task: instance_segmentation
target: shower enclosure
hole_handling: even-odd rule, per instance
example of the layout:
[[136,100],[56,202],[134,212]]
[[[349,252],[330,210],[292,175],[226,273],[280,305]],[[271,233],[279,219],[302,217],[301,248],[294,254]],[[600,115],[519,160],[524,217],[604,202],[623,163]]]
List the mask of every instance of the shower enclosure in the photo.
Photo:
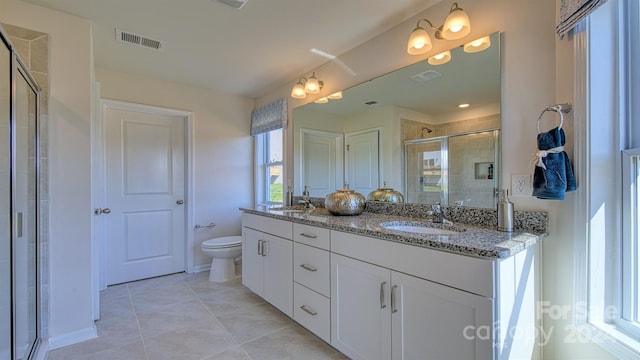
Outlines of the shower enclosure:
[[0,232],[0,360],[30,359],[34,356],[40,343],[38,227],[38,138],[39,94],[37,85],[16,55],[4,32],[0,30]]
[[439,203],[446,205],[461,205],[485,208],[493,208],[496,204],[496,191],[499,187],[499,130],[491,130],[405,141],[404,163],[405,187],[407,202],[432,204]]

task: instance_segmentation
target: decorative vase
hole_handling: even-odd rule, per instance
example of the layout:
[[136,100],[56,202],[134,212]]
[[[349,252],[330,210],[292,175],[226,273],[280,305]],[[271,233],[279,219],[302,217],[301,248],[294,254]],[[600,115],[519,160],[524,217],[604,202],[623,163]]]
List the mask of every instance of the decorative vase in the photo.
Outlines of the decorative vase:
[[386,181],[383,187],[373,191],[368,194],[367,200],[372,201],[386,202],[403,203],[404,199],[402,193],[386,186]]
[[326,196],[324,202],[325,208],[334,215],[359,215],[364,209],[366,200],[363,194],[358,193],[351,189],[349,189],[346,183],[344,189],[340,189]]

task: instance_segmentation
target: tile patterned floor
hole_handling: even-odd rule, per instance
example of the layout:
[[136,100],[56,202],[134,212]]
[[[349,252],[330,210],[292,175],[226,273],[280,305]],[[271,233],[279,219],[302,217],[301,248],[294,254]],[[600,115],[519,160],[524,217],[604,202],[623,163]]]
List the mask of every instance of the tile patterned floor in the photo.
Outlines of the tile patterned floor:
[[249,360],[294,359],[347,359],[344,356],[244,287],[239,280],[222,283],[212,283],[207,280],[208,272],[194,274],[177,274],[108,287],[101,295],[101,319],[96,322],[98,338],[51,351],[48,360],[217,360],[238,359]]

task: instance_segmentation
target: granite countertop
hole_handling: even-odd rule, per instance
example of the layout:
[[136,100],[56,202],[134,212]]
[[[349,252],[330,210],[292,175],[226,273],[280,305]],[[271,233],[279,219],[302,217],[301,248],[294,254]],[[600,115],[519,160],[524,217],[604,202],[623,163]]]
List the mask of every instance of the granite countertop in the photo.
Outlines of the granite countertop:
[[431,234],[413,233],[388,229],[381,226],[380,223],[391,222],[400,225],[425,224],[425,218],[418,218],[394,215],[366,212],[353,216],[335,216],[331,214],[324,208],[317,208],[309,212],[300,212],[259,206],[255,208],[240,208],[244,212],[264,216],[361,235],[417,246],[467,255],[492,259],[507,258],[519,252],[543,239],[547,233],[542,231],[528,230],[517,230],[510,233],[495,230],[495,226],[472,225],[457,223],[452,226],[435,223],[429,223],[429,227],[440,228],[457,231],[453,234]]

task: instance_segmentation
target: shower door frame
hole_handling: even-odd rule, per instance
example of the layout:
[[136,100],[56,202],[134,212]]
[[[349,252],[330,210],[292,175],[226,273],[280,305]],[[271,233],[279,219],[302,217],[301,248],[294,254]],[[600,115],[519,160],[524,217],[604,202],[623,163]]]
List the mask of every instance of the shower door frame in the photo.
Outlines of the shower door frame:
[[403,162],[402,176],[403,176],[404,193],[408,195],[409,188],[407,172],[408,170],[408,161],[407,150],[410,145],[416,145],[431,142],[441,142],[441,150],[442,165],[441,169],[443,180],[448,184],[444,185],[440,193],[440,204],[445,205],[449,205],[449,190],[448,178],[449,166],[449,153],[448,155],[449,146],[448,142],[451,137],[455,137],[488,132],[492,132],[495,139],[494,150],[494,203],[497,197],[496,192],[500,188],[502,167],[501,164],[501,128],[490,128],[480,130],[464,132],[441,136],[404,141]]
[[17,262],[14,243],[17,237],[17,217],[14,211],[14,202],[16,198],[16,171],[17,119],[17,86],[18,76],[22,76],[26,82],[26,84],[35,95],[35,122],[33,132],[26,135],[34,137],[34,170],[35,179],[28,179],[33,180],[34,190],[34,219],[29,220],[34,222],[34,230],[35,244],[34,248],[35,254],[35,289],[34,293],[35,299],[35,337],[25,352],[26,356],[20,359],[32,359],[39,353],[39,349],[42,344],[41,299],[41,273],[40,232],[41,226],[39,217],[40,211],[39,206],[40,196],[39,192],[40,180],[40,100],[41,90],[16,52],[1,27],[0,34],[1,42],[10,50],[10,105],[9,122],[10,160],[9,164],[10,178],[10,189],[9,202],[11,208],[9,214],[11,274],[10,273],[11,289],[11,359],[17,359],[18,354],[16,340],[17,329],[16,312],[16,266]]

